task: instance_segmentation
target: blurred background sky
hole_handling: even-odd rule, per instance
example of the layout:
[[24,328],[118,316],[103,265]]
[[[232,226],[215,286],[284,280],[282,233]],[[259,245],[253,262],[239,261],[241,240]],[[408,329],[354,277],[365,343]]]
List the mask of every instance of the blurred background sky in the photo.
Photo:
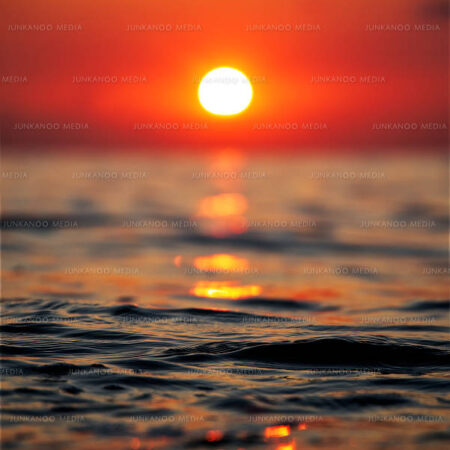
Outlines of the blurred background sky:
[[[322,149],[367,151],[393,149],[428,151],[447,148],[448,129],[448,2],[441,0],[247,0],[105,1],[14,0],[2,1],[1,35],[2,43],[2,142],[4,150],[26,148],[38,151],[64,146],[76,149],[167,149],[185,151],[231,145],[246,150],[260,149],[305,152]],[[249,109],[235,117],[217,117],[206,112],[197,100],[198,83],[207,72],[218,66],[231,66],[243,71],[253,83],[254,99]]]

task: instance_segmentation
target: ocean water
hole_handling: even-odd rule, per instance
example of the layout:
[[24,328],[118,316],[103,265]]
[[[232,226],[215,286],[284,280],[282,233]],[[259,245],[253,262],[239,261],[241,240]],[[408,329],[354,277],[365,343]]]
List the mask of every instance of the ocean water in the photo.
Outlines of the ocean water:
[[118,156],[26,155],[2,159],[2,290],[1,313],[2,351],[2,448],[7,449],[316,449],[372,449],[449,448],[449,396],[448,174],[445,156],[307,157],[251,157],[230,151],[203,156]]

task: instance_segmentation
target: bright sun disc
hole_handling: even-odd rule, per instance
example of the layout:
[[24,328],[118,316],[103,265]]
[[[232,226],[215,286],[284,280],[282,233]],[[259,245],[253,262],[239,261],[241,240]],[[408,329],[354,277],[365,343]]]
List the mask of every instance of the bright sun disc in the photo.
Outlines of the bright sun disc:
[[199,100],[202,106],[208,111],[214,114],[221,115],[231,115],[239,113],[246,109],[250,103],[253,95],[253,90],[250,82],[244,74],[236,69],[226,67],[222,67],[213,70],[206,74],[200,83],[198,94]]

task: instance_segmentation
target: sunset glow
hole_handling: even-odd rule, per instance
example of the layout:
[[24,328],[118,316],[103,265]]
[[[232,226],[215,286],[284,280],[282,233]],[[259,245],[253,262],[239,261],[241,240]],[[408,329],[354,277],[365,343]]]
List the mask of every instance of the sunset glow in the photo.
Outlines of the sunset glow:
[[429,449],[443,446],[448,432],[445,376],[450,370],[448,346],[449,104],[449,0],[174,0],[91,1],[15,0],[3,2],[0,31],[2,55],[0,266],[2,418],[0,444],[4,449],[131,450],[301,450]]

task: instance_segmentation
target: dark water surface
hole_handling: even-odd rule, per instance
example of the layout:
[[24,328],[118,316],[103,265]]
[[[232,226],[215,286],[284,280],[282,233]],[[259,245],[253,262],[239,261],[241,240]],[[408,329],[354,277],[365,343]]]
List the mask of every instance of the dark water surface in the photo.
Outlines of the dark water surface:
[[50,157],[5,158],[2,169],[2,434],[3,448],[126,449],[219,449],[448,448],[450,398],[448,336],[448,172],[445,158],[309,158],[287,159],[247,158],[231,153],[208,158]]

